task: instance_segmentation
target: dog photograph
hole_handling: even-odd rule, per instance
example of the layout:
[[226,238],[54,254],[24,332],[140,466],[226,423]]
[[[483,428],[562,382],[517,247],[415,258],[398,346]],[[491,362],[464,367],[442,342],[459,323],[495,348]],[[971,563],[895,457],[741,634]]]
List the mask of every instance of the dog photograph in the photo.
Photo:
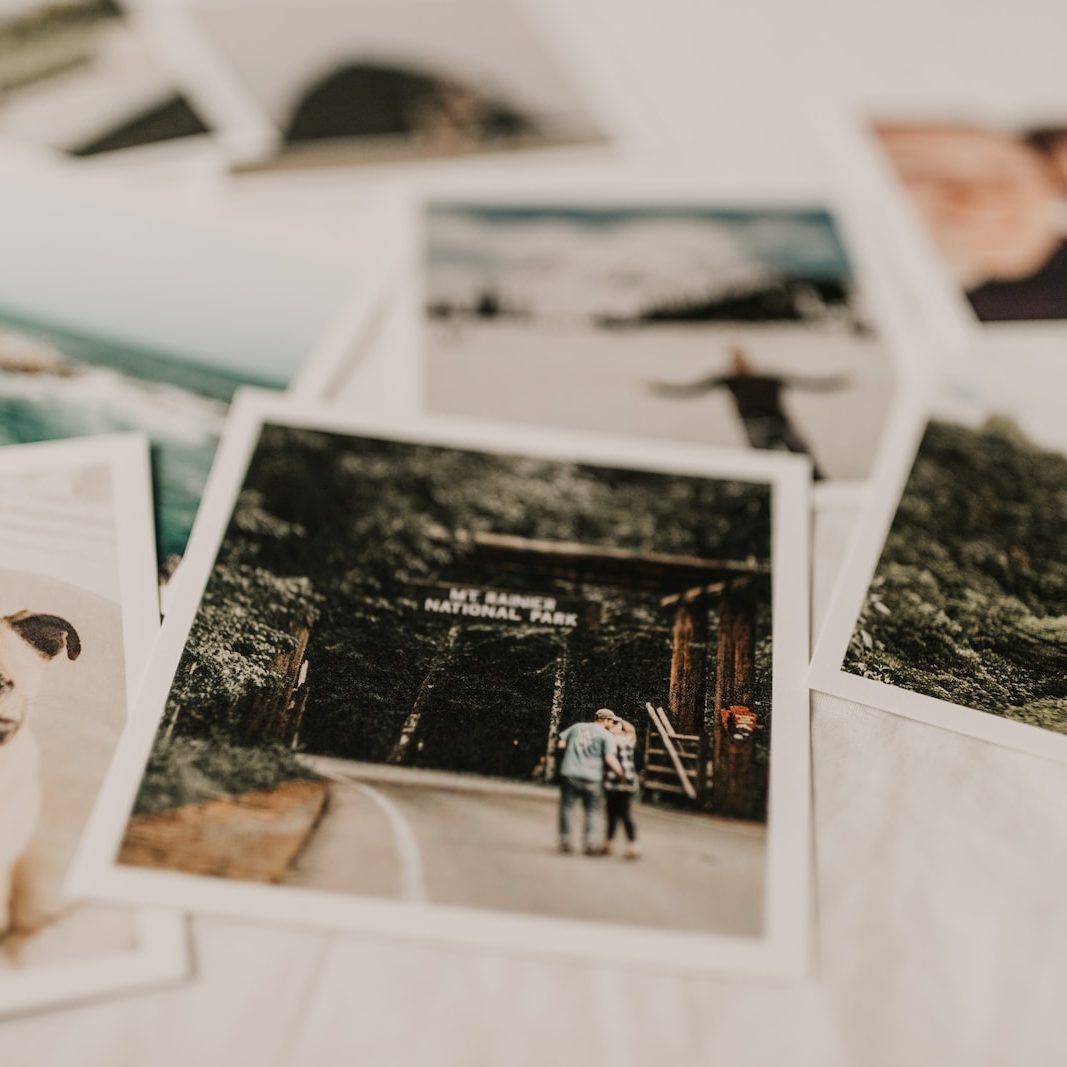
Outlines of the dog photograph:
[[866,289],[836,217],[823,207],[666,200],[448,200],[430,198],[420,207],[421,325],[421,400],[430,411],[806,455],[820,481],[852,482],[866,479],[891,408],[896,378],[893,355],[877,328]]
[[[5,449],[0,467],[0,896],[0,1011],[24,1002],[40,979],[49,978],[46,988],[57,998],[92,995],[94,981],[104,988],[152,962],[157,950],[137,911],[115,906],[77,903],[66,894],[65,880],[125,722],[129,647],[143,647],[144,639],[131,640],[124,628],[124,608],[151,606],[153,587],[149,546],[130,543],[150,528],[144,512],[120,534],[138,484],[119,485],[147,467],[143,441],[109,439],[77,456],[82,446],[52,445]],[[151,635],[155,620],[143,610],[128,621]],[[140,569],[140,590],[122,590],[132,577],[131,566]],[[142,509],[147,502],[143,485],[139,495]]]
[[0,676],[3,710],[0,720],[0,782],[3,788],[5,824],[0,840],[5,850],[0,873],[0,936],[5,936],[17,929],[14,914],[15,872],[37,830],[41,814],[41,796],[38,753],[31,722],[41,716],[38,700],[46,664],[60,657],[74,662],[81,654],[79,634],[68,621],[57,616],[38,614],[23,610],[0,619],[0,662],[3,666]]
[[[675,467],[654,451],[635,467],[321,428],[280,413],[257,429],[228,514],[210,512],[226,530],[174,668],[160,659],[146,691],[168,689],[147,758],[126,747],[94,839],[111,841],[116,818],[129,811],[108,873],[79,872],[79,885],[151,901],[155,890],[191,893],[207,907],[254,907],[305,921],[318,912],[352,924],[391,901],[429,930],[442,908],[484,918],[495,929],[536,917],[550,943],[566,949],[573,923],[598,924],[625,949],[630,938],[694,936],[721,963],[719,939],[738,940],[752,959],[771,950],[768,909],[793,876],[780,866],[781,888],[769,885],[770,856],[804,830],[786,804],[800,716],[774,680],[796,637],[778,653],[778,629],[800,625],[772,511],[788,512],[804,466],[797,460],[759,456],[733,467],[710,458]],[[174,629],[161,645],[176,650],[193,606],[191,596],[167,613]],[[769,808],[770,785],[778,776],[781,801]],[[114,790],[133,788],[132,809]]]
[[352,4],[334,0],[271,0],[253,7],[227,0],[190,5],[188,20],[210,58],[231,73],[243,95],[248,122],[266,136],[266,151],[238,162],[250,170],[412,161],[588,143],[605,139],[598,120],[571,84],[570,72],[554,53],[531,10],[515,0],[358,0]]

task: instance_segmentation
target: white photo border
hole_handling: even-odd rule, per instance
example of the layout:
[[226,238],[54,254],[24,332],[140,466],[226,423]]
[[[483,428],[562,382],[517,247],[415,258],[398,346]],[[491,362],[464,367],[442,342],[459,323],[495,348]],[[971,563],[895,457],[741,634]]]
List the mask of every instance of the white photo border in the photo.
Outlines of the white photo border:
[[[132,710],[133,696],[141,681],[143,667],[148,663],[159,625],[158,593],[147,440],[140,434],[128,433],[3,447],[0,451],[0,476],[105,465],[111,474],[128,705]],[[135,918],[138,947],[132,951],[109,953],[0,975],[0,1017],[98,998],[144,986],[178,981],[188,973],[188,950],[184,924],[178,915],[166,910],[138,909]],[[88,828],[70,869],[74,868],[88,834]]]
[[[255,920],[271,920],[538,953],[572,953],[688,969],[800,978],[808,972],[811,908],[809,710],[804,684],[808,645],[809,464],[803,458],[642,443],[445,418],[412,420],[403,425],[363,418],[320,405],[301,405],[254,390],[243,390],[237,397],[191,540],[182,583],[175,596],[141,694],[140,709],[93,814],[73,882],[80,893],[105,899],[179,906]],[[264,423],[494,451],[766,483],[772,488],[772,602],[774,637],[772,743],[763,937],[751,939],[620,927],[436,905],[423,906],[320,891],[244,883],[116,865],[115,858],[176,669]]]
[[357,286],[319,342],[308,355],[285,391],[288,396],[306,401],[331,402],[346,381],[361,364],[390,305],[395,271],[385,270],[374,277],[361,277]]

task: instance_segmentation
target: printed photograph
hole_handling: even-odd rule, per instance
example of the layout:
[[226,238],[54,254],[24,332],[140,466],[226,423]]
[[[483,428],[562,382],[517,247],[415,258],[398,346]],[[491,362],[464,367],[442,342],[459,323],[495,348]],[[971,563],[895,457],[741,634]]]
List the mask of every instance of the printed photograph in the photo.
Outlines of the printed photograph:
[[977,319],[984,323],[1067,320],[1067,123],[1027,128],[948,121],[937,122],[876,122],[871,128],[927,232],[947,272],[964,293]]
[[[130,579],[131,539],[139,533],[135,525],[119,530],[124,514],[118,476],[129,473],[102,453],[80,459],[66,449],[43,462],[33,449],[4,450],[0,467],[0,868],[0,1012],[69,996],[95,996],[116,978],[115,966],[139,967],[138,958],[151,950],[137,912],[124,907],[73,902],[63,885],[126,721],[126,668],[122,578]],[[150,613],[127,623],[152,631],[156,621]],[[141,487],[142,528],[148,540],[147,495]],[[140,575],[141,590],[153,591],[151,569]]]
[[261,379],[190,361],[180,355],[154,351],[52,325],[18,318],[0,310],[0,444],[20,444],[136,429],[151,438],[158,556],[162,579],[170,576],[184,551],[232,395],[240,384],[258,384],[283,388],[285,378]]
[[120,866],[366,898],[471,909],[749,939],[767,937],[768,779],[772,756],[772,483],[654,472],[339,433],[267,422],[258,433],[233,511],[217,517],[226,530],[185,643],[166,703],[140,783],[116,859]]
[[1067,438],[1034,433],[1016,413],[992,409],[973,419],[933,418],[926,429],[843,663],[846,672],[939,700],[1058,733],[1067,733],[1067,681],[1063,669],[1067,643],[1067,551],[1064,547],[1067,506]]
[[209,133],[205,120],[182,93],[159,56],[138,33],[115,0],[0,0],[0,135],[83,158],[144,145],[180,141]]
[[251,163],[269,167],[412,160],[588,142],[604,138],[595,119],[570,86],[568,75],[519,4],[497,0],[406,0],[390,3],[379,0],[287,2],[247,5],[240,3],[195,4],[189,15],[206,47],[234,74],[268,129],[275,131],[277,155]]
[[0,446],[131,430],[145,432],[153,445],[156,521],[161,578],[169,577],[184,549],[230,399],[239,384],[284,390],[302,369],[315,369],[314,352],[342,309],[358,302],[350,262],[312,252],[306,245],[208,216],[172,216],[147,205],[79,188],[70,178],[49,170],[45,176],[0,175],[0,231],[21,254],[0,259]]
[[423,402],[434,411],[675,440],[791,452],[810,457],[818,480],[855,481],[866,478],[892,403],[895,380],[893,359],[872,325],[863,290],[835,219],[824,209],[667,203],[492,203],[432,201],[424,207]]

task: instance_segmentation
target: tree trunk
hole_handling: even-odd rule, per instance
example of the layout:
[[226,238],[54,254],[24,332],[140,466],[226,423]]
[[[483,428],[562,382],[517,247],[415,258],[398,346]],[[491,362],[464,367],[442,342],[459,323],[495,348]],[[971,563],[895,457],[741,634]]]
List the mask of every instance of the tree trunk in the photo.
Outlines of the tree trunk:
[[410,762],[414,755],[415,750],[412,743],[420,724],[421,718],[432,697],[433,689],[450,664],[455,646],[461,631],[461,624],[455,623],[450,627],[444,644],[436,653],[396,742],[387,759],[387,763],[400,764]]
[[294,699],[311,634],[311,628],[307,620],[301,620],[290,627],[290,632],[296,641],[296,648],[277,666],[282,676],[280,689],[266,733],[284,743],[291,744],[299,724],[294,719]]
[[565,701],[567,676],[570,662],[570,649],[568,637],[564,637],[557,660],[549,722],[545,759],[544,780],[549,783],[554,777],[557,757],[556,748],[560,731],[559,728]]
[[713,810],[720,814],[743,818],[758,818],[762,813],[762,769],[756,764],[753,733],[739,729],[737,724],[745,721],[752,715],[755,649],[755,602],[747,585],[735,585],[724,591],[720,609],[716,665],[714,716],[712,731],[712,771],[711,794]]
[[703,707],[706,684],[706,655],[708,635],[707,600],[704,596],[678,602],[672,636],[672,653],[668,705],[669,718],[675,731],[682,734],[695,734],[699,733],[699,710]]
[[240,714],[239,736],[255,743],[268,738],[290,744],[294,731],[290,714],[292,701],[311,635],[310,621],[305,615],[290,620],[288,631],[295,644],[291,650],[280,651],[274,656],[270,670],[272,682],[257,693]]
[[300,683],[296,693],[290,715],[291,733],[289,740],[290,749],[297,749],[299,742],[299,737],[307,705],[310,690],[306,680]]
[[715,703],[716,711],[733,706],[751,707],[754,682],[754,656],[755,652],[753,606],[752,601],[745,588],[732,587],[725,591],[721,602],[716,666]]

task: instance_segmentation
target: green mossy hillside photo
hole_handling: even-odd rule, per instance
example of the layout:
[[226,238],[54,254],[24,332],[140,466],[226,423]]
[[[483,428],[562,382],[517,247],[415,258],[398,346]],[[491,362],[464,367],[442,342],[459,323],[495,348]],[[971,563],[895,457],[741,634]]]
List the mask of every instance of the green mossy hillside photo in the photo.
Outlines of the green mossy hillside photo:
[[843,664],[849,672],[936,698],[1060,732],[1067,732],[1067,519],[1067,456],[1036,446],[1014,422],[998,416],[977,429],[935,420],[927,428]]

